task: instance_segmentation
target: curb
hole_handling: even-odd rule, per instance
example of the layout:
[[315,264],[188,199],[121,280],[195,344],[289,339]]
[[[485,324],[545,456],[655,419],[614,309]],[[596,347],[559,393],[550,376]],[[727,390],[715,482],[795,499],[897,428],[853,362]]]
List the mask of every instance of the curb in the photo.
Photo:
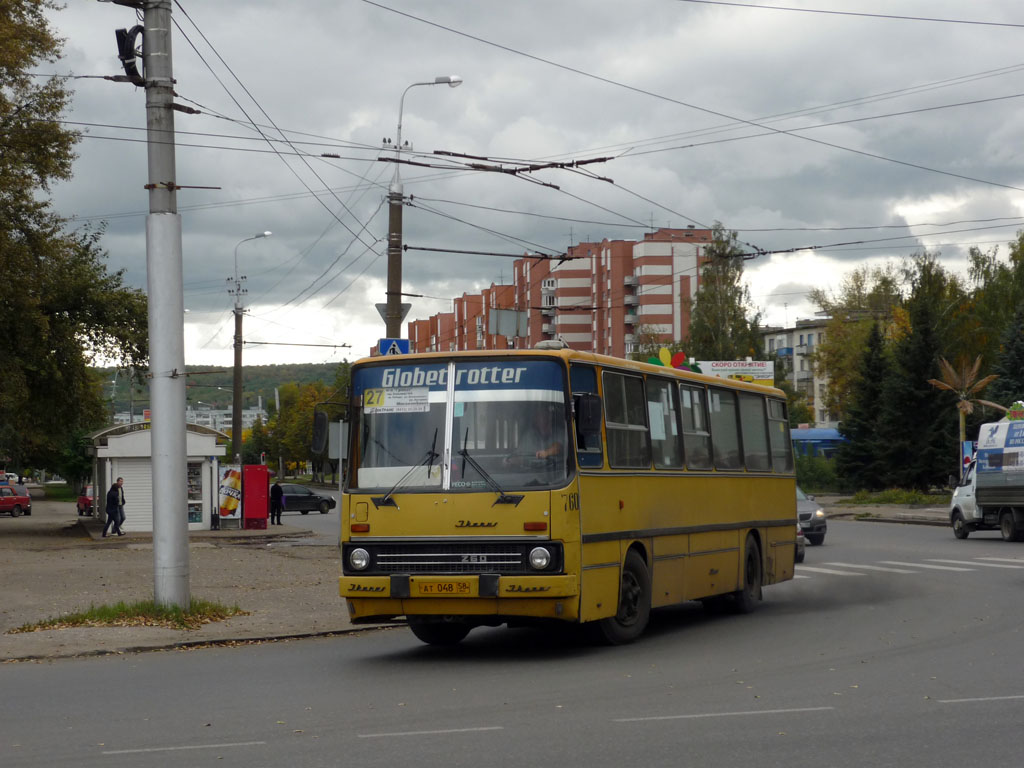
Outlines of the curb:
[[96,649],[63,653],[16,656],[0,659],[0,664],[49,661],[61,659],[133,654],[151,652],[161,652],[211,647],[226,647],[236,645],[250,645],[306,639],[340,636],[367,631],[386,630],[406,625],[404,619],[386,623],[362,625],[341,629],[294,633],[290,634],[185,641],[148,645],[128,646],[112,649]]

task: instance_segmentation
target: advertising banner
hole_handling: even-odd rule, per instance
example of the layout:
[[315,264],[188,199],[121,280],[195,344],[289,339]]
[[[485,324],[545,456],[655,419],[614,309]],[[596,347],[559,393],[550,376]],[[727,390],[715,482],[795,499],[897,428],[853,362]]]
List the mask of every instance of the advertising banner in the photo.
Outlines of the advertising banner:
[[237,465],[220,465],[220,473],[218,499],[219,515],[221,520],[240,520],[242,515],[242,480],[241,467]]
[[710,375],[753,383],[765,386],[774,386],[774,363],[770,361],[697,361],[701,373]]

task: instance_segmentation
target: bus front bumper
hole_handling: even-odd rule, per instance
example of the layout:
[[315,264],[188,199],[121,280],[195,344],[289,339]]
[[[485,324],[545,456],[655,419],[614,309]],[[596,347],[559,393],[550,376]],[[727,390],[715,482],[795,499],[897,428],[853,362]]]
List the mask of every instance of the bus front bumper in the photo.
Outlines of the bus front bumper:
[[339,594],[348,600],[349,612],[353,622],[367,621],[404,615],[508,615],[574,619],[577,611],[578,581],[576,575],[505,576],[494,574],[451,576],[401,575],[359,577],[343,576],[339,579]]

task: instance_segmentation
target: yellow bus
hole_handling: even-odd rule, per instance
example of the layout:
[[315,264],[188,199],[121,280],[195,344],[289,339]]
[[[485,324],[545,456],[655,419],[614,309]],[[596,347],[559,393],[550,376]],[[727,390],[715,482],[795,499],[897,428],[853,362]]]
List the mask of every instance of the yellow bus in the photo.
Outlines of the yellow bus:
[[361,360],[352,367],[349,464],[342,501],[340,593],[355,624],[405,617],[416,636],[427,644],[458,644],[474,626],[547,622],[588,623],[600,641],[615,644],[634,641],[646,628],[651,609],[693,600],[748,613],[762,597],[762,587],[793,578],[796,528],[794,467],[784,393],[775,389],[543,344],[544,349],[388,356]]

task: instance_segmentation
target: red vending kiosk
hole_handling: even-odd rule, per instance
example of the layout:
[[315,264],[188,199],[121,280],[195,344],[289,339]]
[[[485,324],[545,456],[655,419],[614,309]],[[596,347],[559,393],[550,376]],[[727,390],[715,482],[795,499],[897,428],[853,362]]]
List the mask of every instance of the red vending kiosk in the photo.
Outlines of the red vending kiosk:
[[244,465],[242,469],[243,521],[243,529],[266,529],[269,510],[269,476],[268,467],[264,465]]

